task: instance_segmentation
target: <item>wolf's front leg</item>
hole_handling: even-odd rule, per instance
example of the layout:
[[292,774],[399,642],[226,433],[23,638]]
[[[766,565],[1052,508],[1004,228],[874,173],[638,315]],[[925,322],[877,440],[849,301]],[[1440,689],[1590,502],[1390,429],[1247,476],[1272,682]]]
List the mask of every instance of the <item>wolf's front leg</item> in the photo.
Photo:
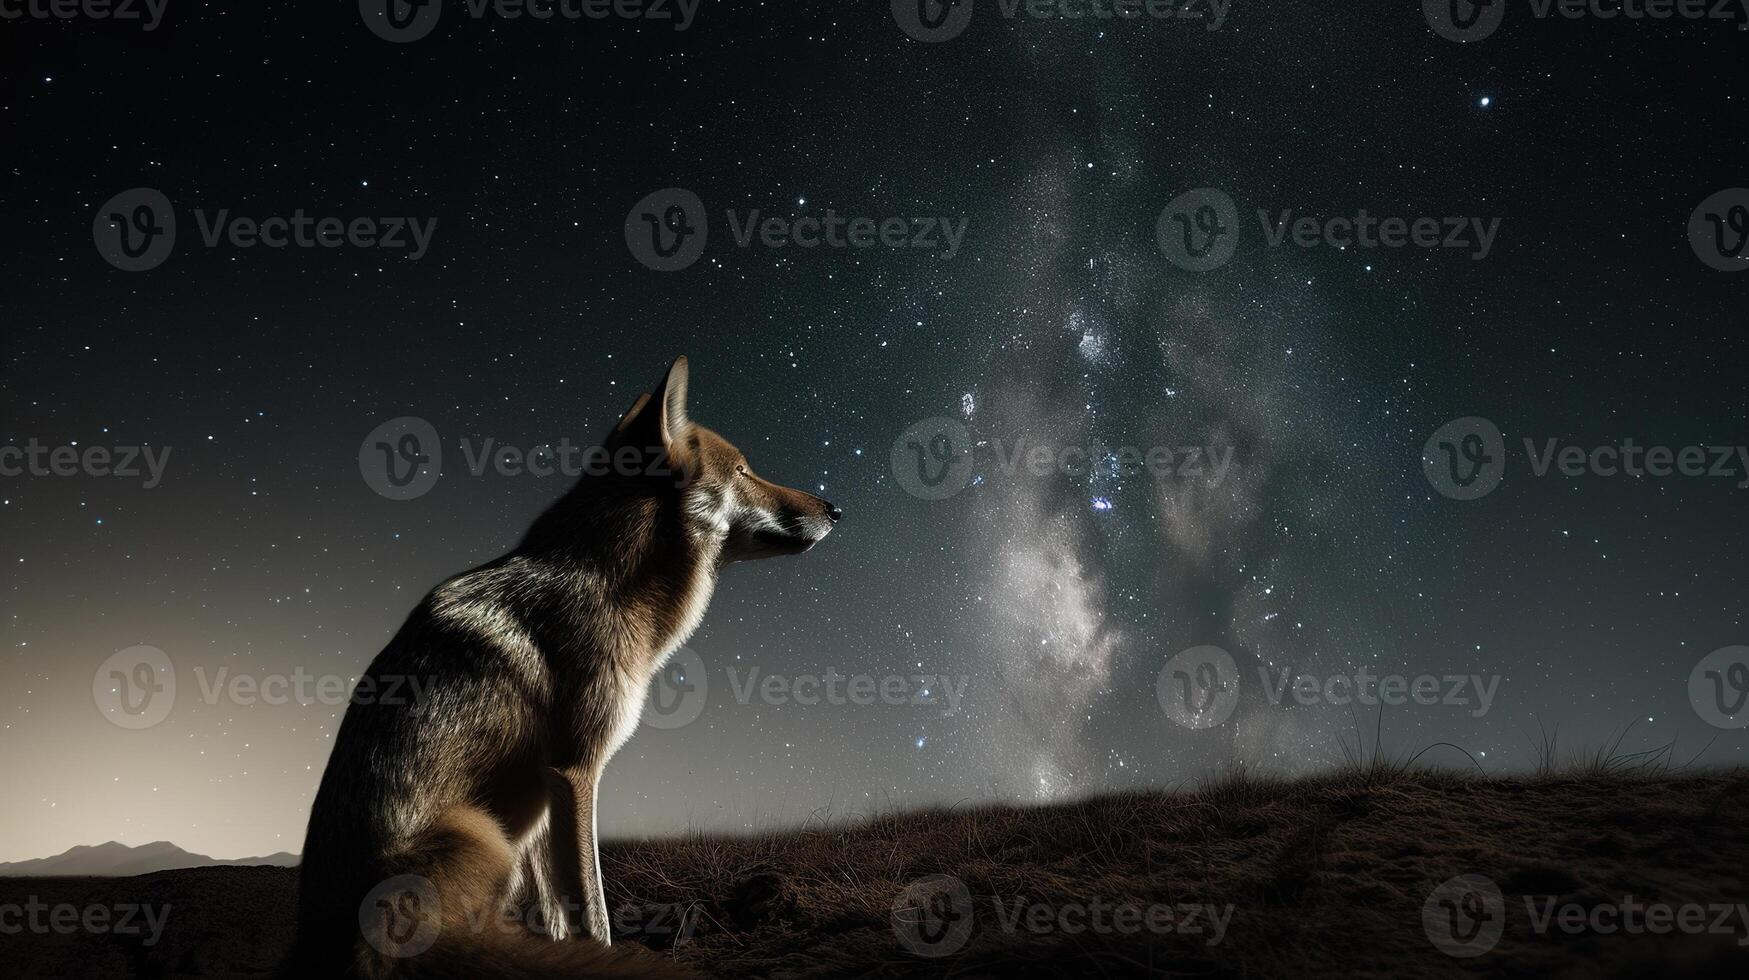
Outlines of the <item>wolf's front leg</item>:
[[557,891],[552,849],[552,819],[543,820],[523,843],[517,871],[512,880],[512,902],[533,928],[556,940],[564,940],[571,932],[562,892]]
[[574,897],[582,905],[582,923],[585,934],[606,945],[611,941],[608,910],[601,875],[595,820],[597,773],[577,768],[563,773],[563,786],[556,787],[552,803],[552,846],[555,889],[561,896]]

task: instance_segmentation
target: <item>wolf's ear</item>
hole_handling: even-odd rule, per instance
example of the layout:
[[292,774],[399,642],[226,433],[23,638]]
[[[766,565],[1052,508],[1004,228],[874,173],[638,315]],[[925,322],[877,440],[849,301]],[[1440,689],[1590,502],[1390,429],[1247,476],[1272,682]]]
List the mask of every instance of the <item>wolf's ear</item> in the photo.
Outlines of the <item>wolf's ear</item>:
[[665,442],[682,440],[689,423],[687,412],[687,399],[689,367],[687,358],[682,354],[674,360],[668,369],[654,396],[660,407],[659,419]]

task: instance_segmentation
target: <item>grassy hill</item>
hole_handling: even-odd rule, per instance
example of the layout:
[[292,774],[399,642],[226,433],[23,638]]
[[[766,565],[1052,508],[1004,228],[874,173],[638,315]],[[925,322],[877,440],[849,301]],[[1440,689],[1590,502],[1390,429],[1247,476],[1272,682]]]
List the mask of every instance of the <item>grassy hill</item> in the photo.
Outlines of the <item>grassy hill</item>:
[[[1698,977],[1749,975],[1749,773],[1636,776],[1605,772],[1515,779],[1378,770],[1287,781],[1233,776],[1195,792],[1120,795],[1037,808],[989,807],[896,814],[854,824],[746,837],[692,837],[613,845],[604,854],[609,898],[620,940],[644,943],[695,969],[717,976],[1182,976],[1215,977],[1351,976]],[[115,935],[23,933],[1,937],[7,976],[226,977],[267,975],[290,938],[296,871],[276,868],[204,868],[123,879],[49,878],[0,880],[0,902],[170,904],[159,943]]]

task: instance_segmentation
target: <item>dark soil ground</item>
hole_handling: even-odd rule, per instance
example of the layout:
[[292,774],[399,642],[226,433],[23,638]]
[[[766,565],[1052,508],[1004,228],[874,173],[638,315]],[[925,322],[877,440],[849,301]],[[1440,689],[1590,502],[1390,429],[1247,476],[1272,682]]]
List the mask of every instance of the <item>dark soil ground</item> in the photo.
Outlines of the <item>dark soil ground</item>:
[[[693,837],[613,845],[603,856],[616,933],[706,974],[725,977],[1121,976],[1254,977],[1743,977],[1749,965],[1749,773],[1630,778],[1609,774],[1511,779],[1389,772],[1282,781],[1230,777],[1198,792],[1113,796],[1051,807],[942,810],[881,817],[857,824],[744,837]],[[0,878],[0,977],[269,977],[291,937],[295,869],[228,867],[161,872],[132,878]],[[32,899],[45,906],[170,905],[159,942],[87,929],[32,929],[17,909]],[[1668,926],[1664,935],[1611,928],[1621,906],[1670,908],[1670,920],[1623,919]],[[1499,888],[1499,905],[1474,896],[1435,890],[1463,874],[1483,876]],[[1536,925],[1549,900],[1592,923]],[[1499,939],[1488,943],[1487,922],[1499,923]],[[1440,898],[1473,915],[1453,917]]]

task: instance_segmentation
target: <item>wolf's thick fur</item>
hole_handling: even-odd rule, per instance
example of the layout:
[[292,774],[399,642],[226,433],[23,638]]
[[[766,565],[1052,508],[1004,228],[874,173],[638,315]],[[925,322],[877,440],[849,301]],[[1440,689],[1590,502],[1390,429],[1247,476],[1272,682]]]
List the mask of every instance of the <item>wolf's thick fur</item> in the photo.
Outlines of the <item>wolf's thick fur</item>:
[[[641,395],[603,444],[612,463],[602,475],[588,475],[538,519],[515,551],[444,583],[427,595],[365,672],[380,692],[399,679],[403,698],[355,699],[343,719],[311,813],[302,862],[297,945],[289,965],[298,975],[461,977],[670,976],[665,961],[638,950],[606,947],[610,930],[595,834],[596,793],[604,765],[634,729],[653,674],[698,625],[723,562],[803,552],[827,534],[840,512],[816,497],[754,476],[738,449],[686,416],[687,361],[679,357],[654,393]],[[534,905],[549,935],[505,925],[499,911],[512,904]],[[404,921],[382,925],[395,940],[366,941],[370,898]],[[414,876],[414,891],[385,898],[372,890],[399,876]],[[435,929],[430,948],[393,945],[422,924]],[[565,905],[584,909],[580,930],[595,942],[570,940]]]

